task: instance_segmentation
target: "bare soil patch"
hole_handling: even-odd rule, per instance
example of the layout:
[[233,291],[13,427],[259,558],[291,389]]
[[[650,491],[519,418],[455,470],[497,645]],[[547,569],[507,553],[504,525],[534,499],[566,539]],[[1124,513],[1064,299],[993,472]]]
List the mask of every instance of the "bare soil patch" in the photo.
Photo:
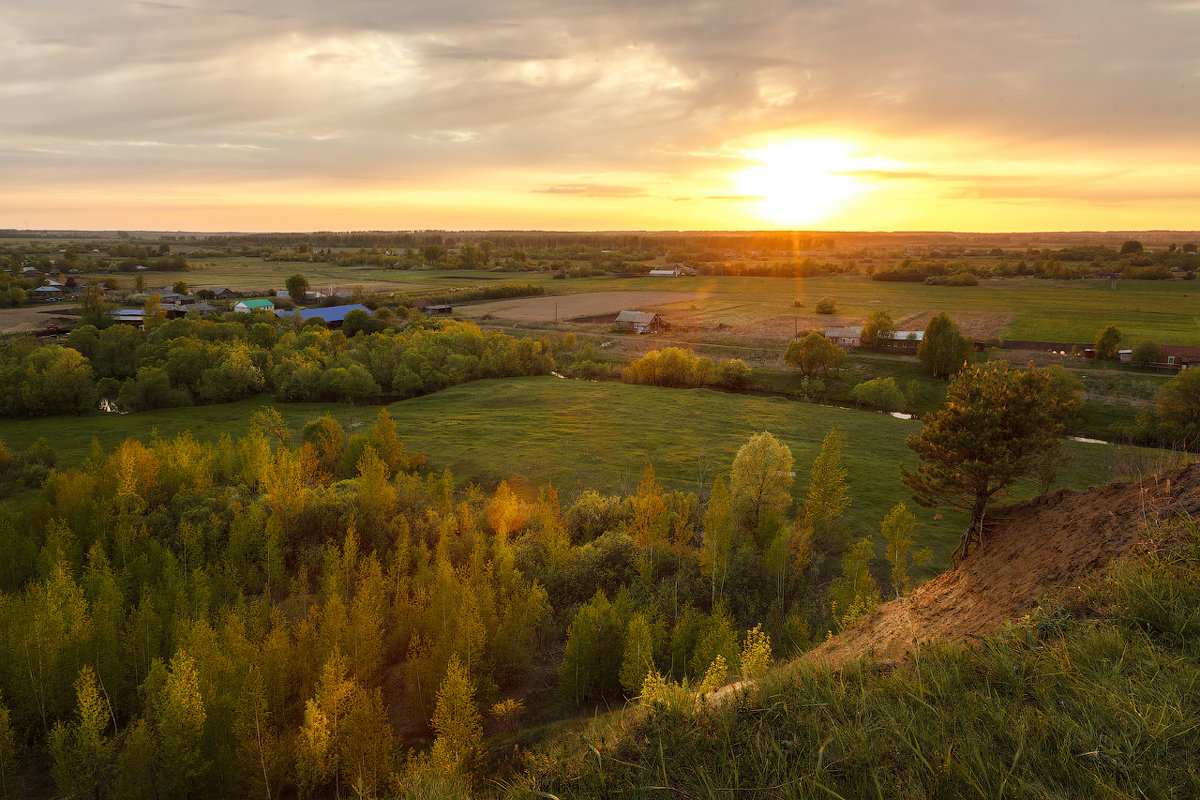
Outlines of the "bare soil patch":
[[1034,608],[1045,592],[1075,585],[1111,559],[1125,554],[1139,540],[1143,527],[1149,522],[1200,512],[1200,464],[1193,464],[1136,482],[1118,483],[1082,492],[1062,491],[994,511],[985,530],[984,543],[956,569],[933,579],[905,597],[882,605],[858,624],[806,654],[805,660],[822,661],[837,665],[873,652],[880,661],[900,660],[922,642],[939,639],[966,640],[990,633]]
[[[996,336],[1014,321],[1016,315],[1011,313],[989,313],[971,315],[953,316],[953,320],[959,327],[964,335],[973,337],[978,340]],[[937,312],[925,312],[921,314],[896,320],[896,329],[911,330],[924,330],[930,320],[935,316]]]
[[487,317],[522,322],[549,322],[614,314],[624,310],[656,310],[671,324],[677,323],[670,307],[672,304],[687,303],[702,296],[693,292],[667,291],[613,291],[495,301],[462,307],[458,310],[464,315],[475,318]]
[[30,332],[43,329],[52,325],[63,327],[78,322],[78,307],[73,305],[54,304],[50,306],[37,306],[0,309],[0,333]]

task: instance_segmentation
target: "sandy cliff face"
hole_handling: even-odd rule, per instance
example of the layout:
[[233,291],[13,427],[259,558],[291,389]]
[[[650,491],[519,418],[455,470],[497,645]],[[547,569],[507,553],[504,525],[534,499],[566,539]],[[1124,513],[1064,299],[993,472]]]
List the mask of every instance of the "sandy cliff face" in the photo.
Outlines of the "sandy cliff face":
[[871,652],[880,660],[901,659],[919,643],[935,639],[963,640],[987,634],[1034,608],[1045,592],[1078,583],[1089,573],[1128,551],[1139,539],[1146,524],[1182,514],[1200,514],[1200,463],[1135,482],[1120,483],[1080,492],[1062,491],[992,512],[986,522],[984,543],[955,570],[933,579],[905,597],[882,605],[857,625],[806,654],[805,660],[820,660],[835,665]]

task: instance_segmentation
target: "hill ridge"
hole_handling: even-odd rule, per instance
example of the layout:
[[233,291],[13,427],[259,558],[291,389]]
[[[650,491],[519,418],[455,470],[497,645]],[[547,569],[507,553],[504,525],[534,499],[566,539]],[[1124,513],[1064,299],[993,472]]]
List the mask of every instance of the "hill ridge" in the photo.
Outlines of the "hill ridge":
[[901,660],[921,643],[940,639],[965,640],[986,635],[1035,608],[1046,592],[1076,584],[1112,559],[1126,554],[1141,538],[1145,525],[1181,514],[1193,515],[1200,512],[1200,464],[1195,463],[1135,481],[1120,482],[1080,491],[1063,490],[994,510],[985,523],[984,542],[957,567],[931,580],[904,597],[880,605],[857,624],[806,653],[801,660],[837,666],[870,653],[882,661]]

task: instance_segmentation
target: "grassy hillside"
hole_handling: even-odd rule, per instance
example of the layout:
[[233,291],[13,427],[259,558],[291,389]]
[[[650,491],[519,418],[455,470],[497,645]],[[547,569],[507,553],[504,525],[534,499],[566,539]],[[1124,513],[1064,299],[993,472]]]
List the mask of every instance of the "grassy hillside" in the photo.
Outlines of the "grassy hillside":
[[734,796],[820,798],[1179,798],[1200,796],[1200,777],[1194,756],[1200,751],[1200,660],[1200,530],[1192,521],[1156,528],[1142,554],[975,647],[931,645],[897,668],[878,664],[867,658],[836,671],[811,664],[776,671],[755,687],[702,714],[688,700],[670,698],[581,724],[571,733],[552,739],[526,761],[528,770],[507,789],[508,797],[727,797]]
[[[880,520],[895,503],[909,500],[909,493],[899,480],[898,463],[914,461],[903,439],[918,430],[920,423],[869,412],[703,390],[683,390],[610,383],[589,383],[548,377],[478,381],[387,406],[408,449],[426,452],[431,468],[451,468],[458,483],[475,482],[490,490],[502,479],[520,478],[536,488],[552,481],[566,503],[586,487],[608,492],[633,492],[646,465],[652,463],[661,482],[672,488],[694,490],[728,472],[738,448],[755,432],[770,431],[792,448],[797,476],[792,495],[800,502],[807,490],[807,474],[825,436],[833,427],[843,432],[843,457],[853,502],[846,516],[855,535],[877,534]],[[13,451],[23,450],[43,435],[67,464],[84,458],[94,436],[108,450],[129,436],[147,441],[156,434],[167,439],[186,429],[201,439],[243,435],[256,408],[272,404],[295,429],[328,411],[349,430],[373,420],[379,408],[329,404],[278,404],[263,398],[228,404],[117,415],[0,421],[0,439]],[[1077,488],[1104,481],[1128,451],[1069,442],[1067,451],[1072,457],[1061,484]],[[935,565],[944,565],[963,525],[960,515],[916,509],[921,523],[917,540],[934,549]]]

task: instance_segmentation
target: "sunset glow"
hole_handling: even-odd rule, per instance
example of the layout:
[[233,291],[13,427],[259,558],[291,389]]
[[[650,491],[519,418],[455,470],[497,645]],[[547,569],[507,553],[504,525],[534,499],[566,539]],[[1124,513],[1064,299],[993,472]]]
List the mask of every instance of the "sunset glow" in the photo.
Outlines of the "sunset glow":
[[[0,25],[0,102],[9,111],[0,132],[0,228],[125,228],[199,230],[490,228],[621,229],[779,228],[1001,230],[1194,228],[1200,215],[1200,157],[1193,141],[1200,114],[1188,76],[1200,74],[1200,50],[1194,44],[1200,9],[1195,3],[1149,3],[1134,16],[1120,3],[1089,4],[1083,14],[1067,8],[843,3],[834,6],[759,0],[750,9],[726,2],[629,8],[602,2],[552,14],[509,1],[423,5],[418,15],[403,5],[351,0],[345,10],[267,0],[245,7],[211,7],[204,1],[70,6],[56,0],[15,10]],[[1099,57],[1118,39],[1119,57]]]
[[853,157],[851,146],[843,142],[820,140],[799,140],[775,143],[747,153],[747,157],[762,163],[736,175],[736,183],[740,191],[755,200],[755,212],[766,222],[783,226],[804,227],[827,222],[832,215],[850,201],[866,192],[868,187],[851,173],[869,165],[878,166],[877,162]]

